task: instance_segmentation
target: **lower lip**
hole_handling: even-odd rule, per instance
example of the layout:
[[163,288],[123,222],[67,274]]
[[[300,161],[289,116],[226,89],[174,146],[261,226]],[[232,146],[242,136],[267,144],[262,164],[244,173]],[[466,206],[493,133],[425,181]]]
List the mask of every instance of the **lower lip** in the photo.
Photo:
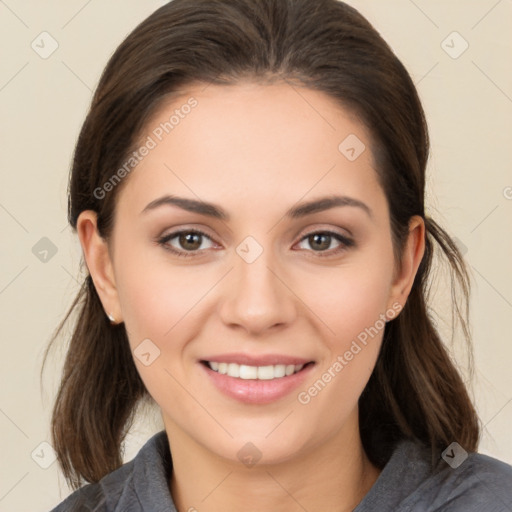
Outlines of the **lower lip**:
[[199,363],[213,383],[224,394],[241,402],[251,404],[267,404],[276,401],[290,393],[300,385],[312,371],[314,364],[309,364],[300,371],[289,376],[269,380],[247,379],[242,379],[233,377],[213,371],[205,364]]

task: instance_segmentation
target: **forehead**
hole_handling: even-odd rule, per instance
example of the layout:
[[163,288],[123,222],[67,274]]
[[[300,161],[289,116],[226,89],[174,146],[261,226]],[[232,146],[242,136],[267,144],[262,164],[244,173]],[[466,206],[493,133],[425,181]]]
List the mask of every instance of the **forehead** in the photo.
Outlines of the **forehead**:
[[276,205],[280,203],[291,204],[309,196],[336,192],[361,198],[380,191],[374,167],[368,130],[354,115],[324,93],[282,82],[266,86],[250,82],[232,85],[195,84],[161,105],[146,125],[139,143],[150,148],[131,173],[122,195],[129,204],[143,206],[165,192],[218,201],[231,201],[238,209],[260,207],[262,203]]

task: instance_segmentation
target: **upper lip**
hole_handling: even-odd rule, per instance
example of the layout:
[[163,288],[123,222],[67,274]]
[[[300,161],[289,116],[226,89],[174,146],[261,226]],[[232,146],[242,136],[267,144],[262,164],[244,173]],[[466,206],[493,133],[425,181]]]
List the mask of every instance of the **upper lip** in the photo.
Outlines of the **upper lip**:
[[219,354],[204,358],[203,361],[216,362],[235,363],[241,365],[253,366],[288,365],[298,365],[313,362],[311,359],[306,359],[294,356],[278,354],[269,354],[257,356],[240,353],[231,353],[227,354]]

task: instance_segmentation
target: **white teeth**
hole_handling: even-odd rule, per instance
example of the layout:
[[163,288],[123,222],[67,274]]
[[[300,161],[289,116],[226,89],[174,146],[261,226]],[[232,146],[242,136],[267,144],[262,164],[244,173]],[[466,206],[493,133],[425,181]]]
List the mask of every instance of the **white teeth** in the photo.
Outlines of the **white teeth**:
[[286,374],[286,366],[284,365],[278,365],[274,366],[274,378],[280,378],[285,376]]
[[261,380],[270,380],[274,378],[275,376],[274,366],[270,365],[271,366],[265,366],[257,367],[257,378]]
[[276,378],[280,378],[291,375],[301,370],[304,366],[303,364],[297,365],[272,365],[255,367],[257,366],[240,365],[233,363],[228,363],[208,362],[209,367],[213,370],[221,374],[227,375],[231,377],[246,379],[271,380]]
[[227,374],[234,377],[239,377],[240,375],[240,366],[236,364],[232,363],[231,362],[228,366]]
[[[239,365],[233,364],[234,366],[238,366],[239,370],[239,377],[242,379],[257,379],[258,377],[258,367],[249,366],[245,365]],[[236,375],[231,375],[227,374],[232,377]]]

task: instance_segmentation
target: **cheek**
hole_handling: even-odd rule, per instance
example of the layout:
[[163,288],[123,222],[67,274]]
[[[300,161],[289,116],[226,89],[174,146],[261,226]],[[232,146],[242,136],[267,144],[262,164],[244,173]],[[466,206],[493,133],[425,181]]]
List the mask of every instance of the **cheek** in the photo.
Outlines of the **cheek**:
[[178,403],[186,399],[177,383],[184,380],[183,356],[189,340],[196,338],[199,334],[202,325],[198,315],[202,314],[201,300],[215,281],[196,268],[172,265],[165,262],[148,261],[143,254],[138,256],[135,252],[130,255],[130,261],[126,260],[119,263],[119,296],[124,321],[137,370],[151,396],[162,406],[172,395]]
[[[326,322],[331,329],[324,329],[323,340],[328,349],[325,358],[321,361],[316,374],[297,391],[296,400],[304,414],[311,418],[323,417],[323,430],[335,432],[356,409],[360,397],[374,369],[378,356],[386,323],[381,315],[385,312],[384,289],[378,290],[373,286],[369,289],[362,287],[358,289],[352,286],[349,293],[339,293],[337,302],[324,305],[331,310],[324,309]],[[369,297],[368,292],[374,292]]]
[[333,270],[324,278],[317,276],[307,288],[303,288],[301,296],[307,297],[308,306],[317,314],[320,320],[317,324],[319,340],[323,340],[327,350],[316,376],[302,387],[297,397],[299,403],[311,407],[310,411],[320,414],[327,409],[335,424],[345,418],[355,406],[374,368],[379,352],[386,323],[385,319],[392,279],[392,256],[377,261],[360,263]]
[[330,329],[325,332],[325,339],[329,347],[330,359],[325,363],[329,366],[342,358],[344,378],[348,379],[355,388],[359,388],[371,372],[377,356],[385,323],[385,312],[389,289],[386,282],[366,282],[362,281],[354,282],[347,278],[343,287],[335,289],[330,301],[324,299],[320,310],[324,312],[324,321]]
[[387,310],[392,281],[392,264],[391,260],[387,262],[380,261],[360,262],[320,272],[303,283],[299,295],[310,309],[317,315],[322,322],[333,347],[343,348],[347,341],[357,336],[361,331],[374,325],[376,321]]
[[209,279],[207,273],[194,266],[177,265],[166,261],[164,257],[147,254],[151,252],[155,253],[161,249],[153,249],[131,253],[130,257],[119,263],[119,298],[127,330],[135,340],[140,337],[158,340],[165,340],[172,336],[183,320],[188,320],[198,305],[202,296],[211,288],[213,281]]

